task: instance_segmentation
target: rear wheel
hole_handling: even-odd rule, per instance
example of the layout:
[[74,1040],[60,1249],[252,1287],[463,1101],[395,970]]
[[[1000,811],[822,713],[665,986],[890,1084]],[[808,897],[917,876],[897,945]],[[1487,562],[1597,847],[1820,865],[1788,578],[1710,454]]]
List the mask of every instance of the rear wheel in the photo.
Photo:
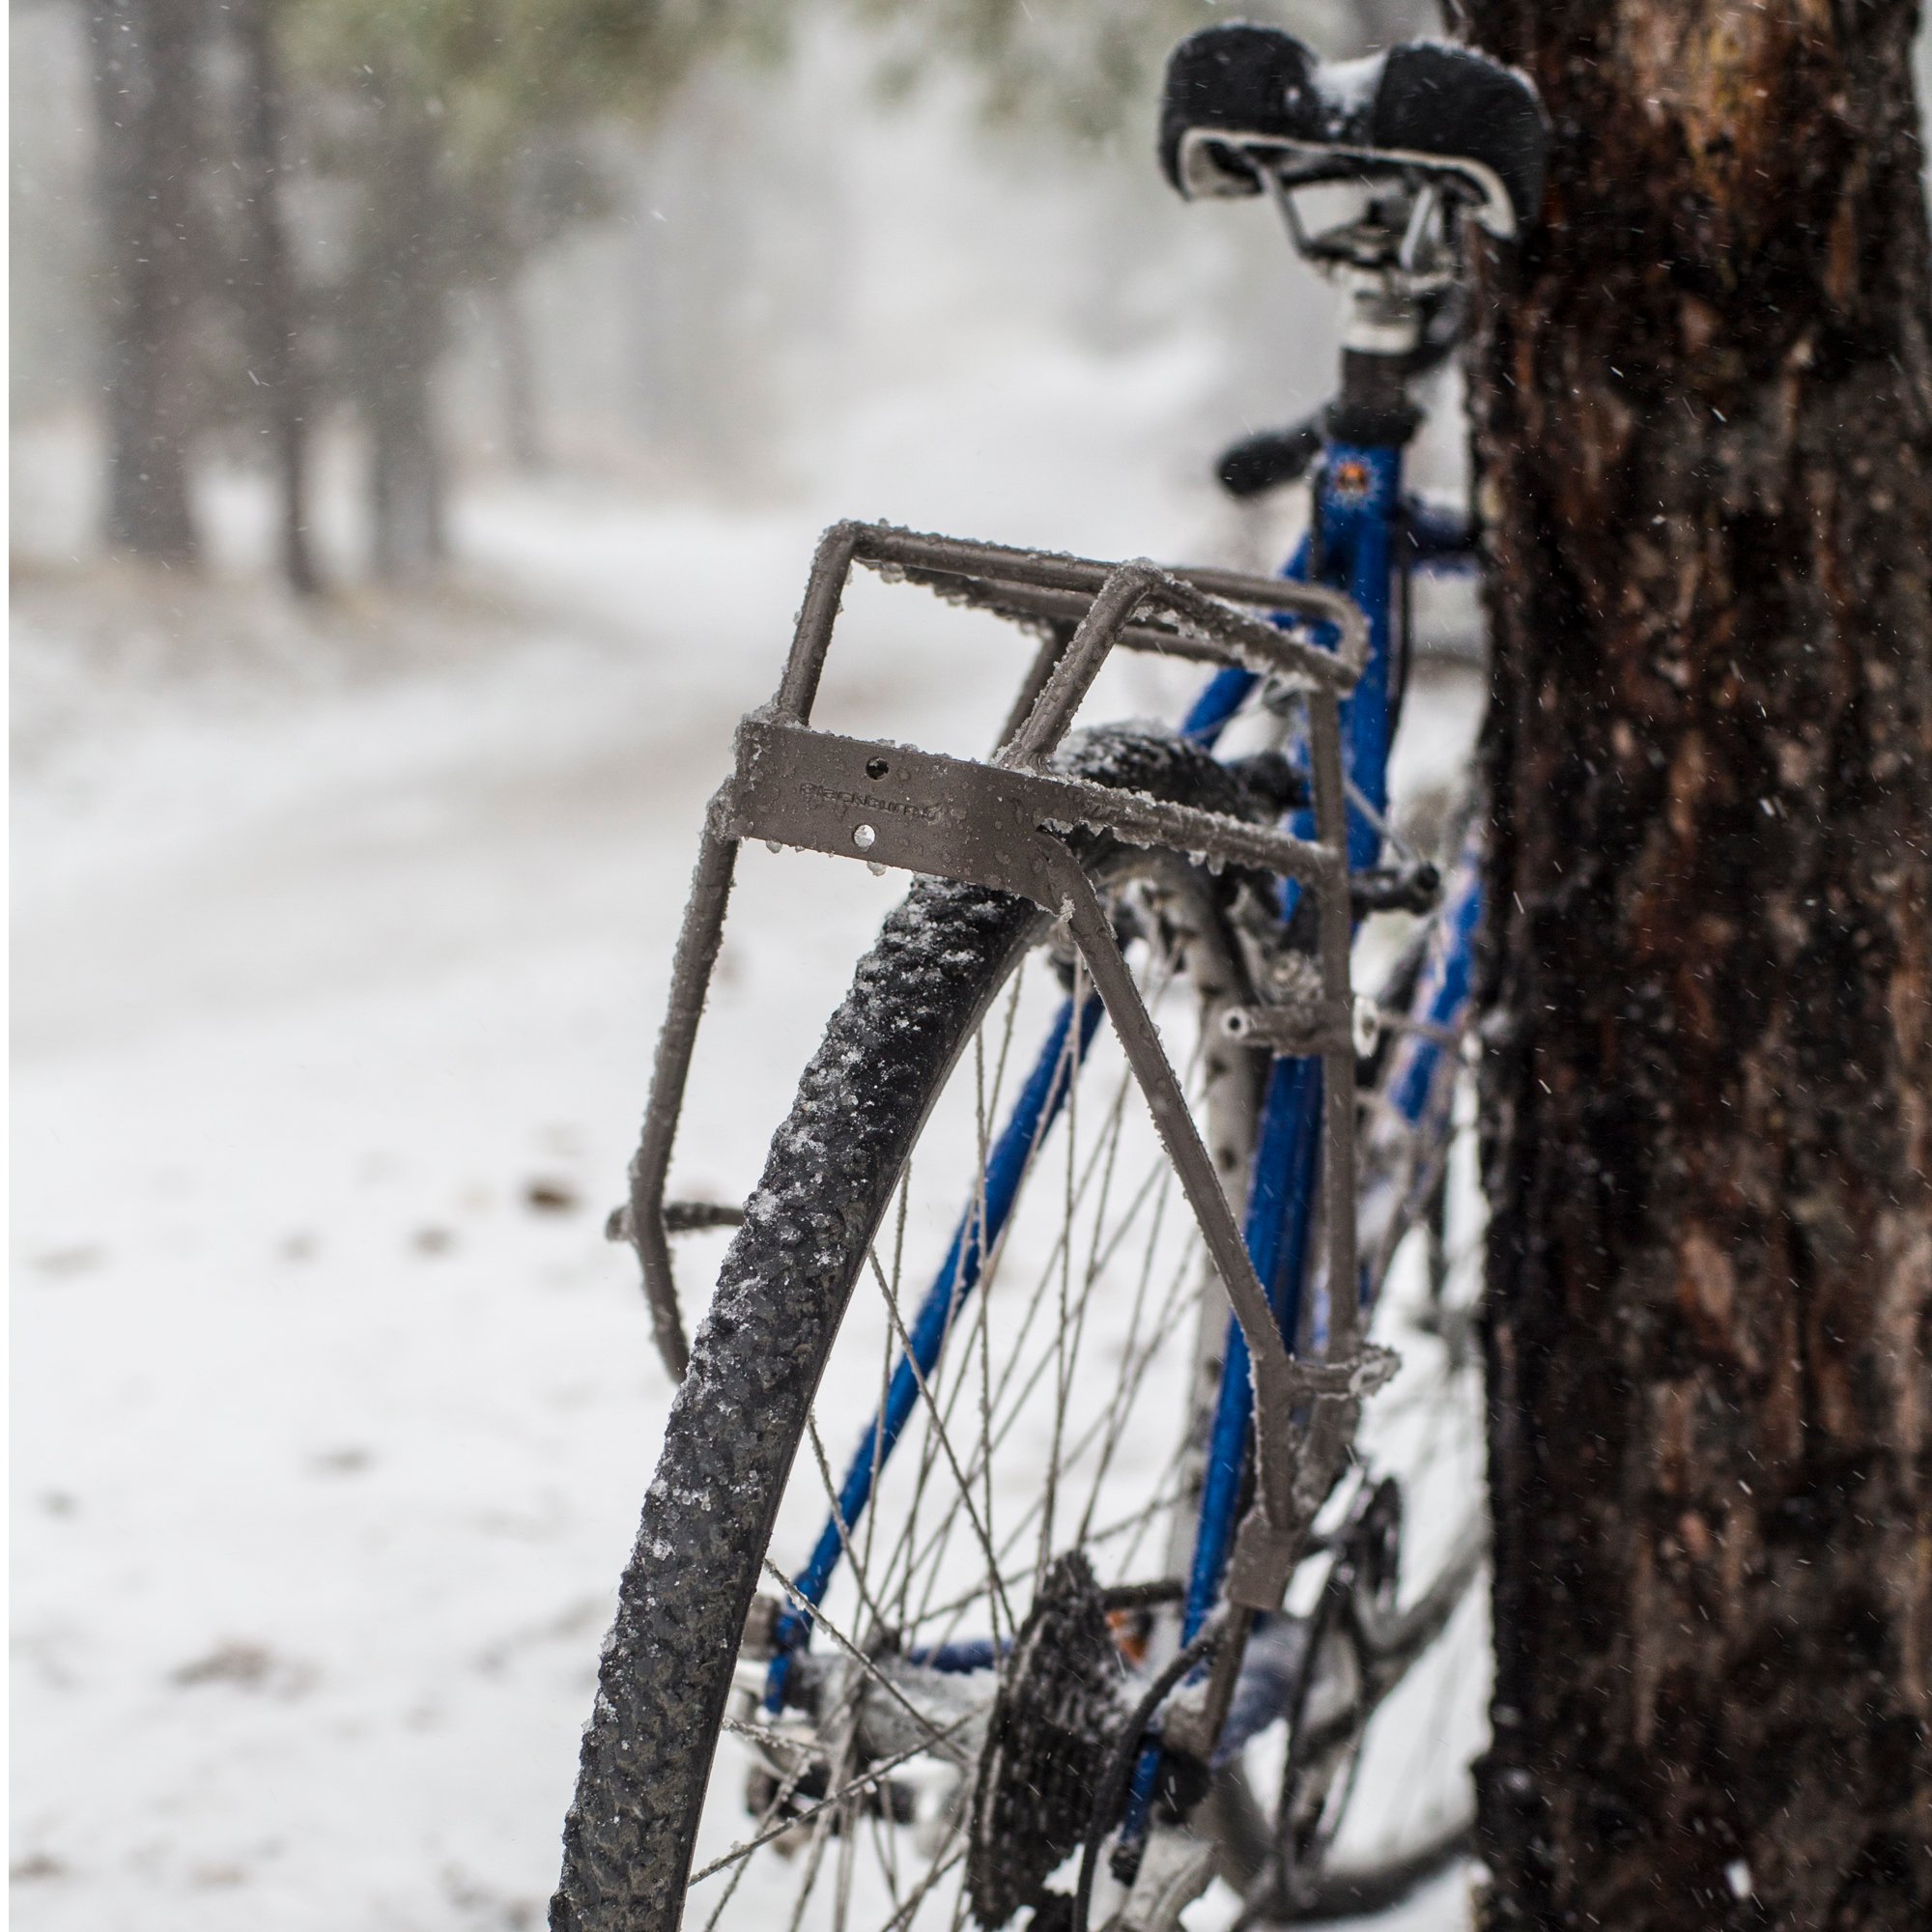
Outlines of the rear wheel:
[[[1035,907],[998,894],[923,880],[888,923],[811,1063],[727,1257],[674,1406],[600,1677],[552,1921],[559,1926],[947,1924],[1032,1905],[1087,1824],[1075,1794],[1081,1751],[1106,1747],[1132,1672],[1171,1620],[1200,1469],[1200,1417],[1213,1391],[1227,1319],[1179,1186],[1082,969]],[[1255,1059],[1206,1022],[1218,1004],[1250,996],[1227,904],[1238,887],[1164,857],[1115,849],[1089,855],[1132,967],[1227,1182],[1245,1174],[1257,1086]],[[1258,810],[1226,768],[1172,738],[1103,731],[1070,753],[1082,775],[1224,810]],[[912,1379],[912,1410],[862,1510],[851,1503],[853,1464],[878,1462],[911,1337],[936,1327],[945,1342]],[[770,1654],[810,1600],[810,1638],[774,1670]],[[1021,1799],[1041,1778],[1061,1795],[1041,1806]],[[1026,1181],[1003,1202],[1003,1157]],[[811,1564],[828,1523],[835,1562]]]
[[[1172,1654],[1228,1317],[1178,1183],[1080,966],[1036,908],[998,894],[924,880],[888,923],[808,1071],[726,1261],[674,1408],[604,1662],[552,1918],[557,1927],[996,1925],[1065,1893],[1090,1828],[1094,1788],[1142,1684]],[[1333,1554],[1312,1566],[1305,1668],[1268,1725],[1220,1771],[1192,1826],[1219,1839],[1221,1874],[1253,1898],[1276,1885],[1285,1910],[1314,1901],[1303,1880],[1350,1848],[1374,1712],[1450,1622],[1387,1572],[1338,1588]],[[1239,1206],[1265,1064],[1214,1024],[1219,1007],[1253,997],[1232,882],[1152,854],[1090,854],[1122,945],[1229,1192]],[[1106,731],[1070,754],[1083,775],[1225,810],[1259,811],[1227,769],[1173,739]],[[1409,1829],[1354,1846],[1358,1865],[1387,1880],[1418,1843]]]

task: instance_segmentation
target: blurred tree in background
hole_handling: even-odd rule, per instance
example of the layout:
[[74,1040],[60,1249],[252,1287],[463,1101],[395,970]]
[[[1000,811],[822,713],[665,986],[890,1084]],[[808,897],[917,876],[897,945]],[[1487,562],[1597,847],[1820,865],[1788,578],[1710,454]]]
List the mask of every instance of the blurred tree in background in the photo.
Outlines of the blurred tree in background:
[[[496,290],[500,319],[527,253],[599,207],[595,167],[584,142],[606,115],[649,119],[699,61],[725,52],[770,50],[783,14],[776,0],[416,0],[401,7],[371,0],[284,0],[290,54],[318,124],[315,164],[348,209],[347,263],[328,296],[339,383],[366,437],[373,568],[385,579],[419,574],[444,552],[444,474],[434,416],[434,375],[449,342],[449,296],[467,282]],[[533,453],[534,432],[524,411],[525,454]],[[509,365],[521,360],[513,327]]]
[[282,186],[291,165],[288,100],[272,0],[232,0],[227,21],[236,58],[229,123],[234,140],[240,220],[229,253],[237,268],[234,286],[250,370],[262,392],[261,411],[271,445],[278,486],[280,560],[290,587],[306,595],[319,586],[308,534],[308,434],[315,384],[305,343],[305,309],[298,281]]
[[[1160,65],[1175,40],[1220,11],[1201,0],[88,0],[86,20],[96,110],[107,459],[105,533],[115,546],[175,561],[199,552],[190,483],[196,438],[214,426],[247,427],[271,455],[282,572],[298,591],[317,586],[309,509],[312,435],[330,412],[346,409],[359,430],[369,568],[382,580],[421,576],[446,548],[446,465],[436,402],[457,296],[472,297],[495,335],[510,453],[527,466],[540,456],[532,350],[518,293],[531,257],[610,204],[602,158],[611,128],[650,128],[694,76],[728,58],[777,60],[810,15],[856,23],[873,50],[880,88],[902,96],[948,72],[970,75],[987,119],[1092,146],[1151,116]],[[1431,23],[1431,0],[1291,0],[1266,12],[1342,52],[1402,37]]]
[[187,455],[197,398],[189,361],[199,238],[194,182],[202,153],[200,71],[207,14],[201,0],[99,0],[87,13],[99,131],[99,187],[105,246],[106,427],[108,445],[104,522],[108,541],[160,559],[190,559],[200,547],[188,497]]
[[[770,51],[785,13],[775,0],[412,0],[401,6],[355,0],[101,0],[87,13],[97,105],[106,300],[109,541],[144,554],[183,560],[199,550],[187,484],[192,439],[237,388],[222,347],[240,346],[257,415],[275,451],[284,573],[298,590],[317,582],[306,533],[307,440],[323,401],[351,405],[366,443],[371,568],[383,579],[419,575],[444,549],[444,474],[435,418],[434,377],[449,343],[449,296],[470,282],[496,290],[502,314],[525,257],[600,205],[588,141],[608,116],[649,119],[699,61],[729,51]],[[305,197],[321,242],[305,265],[292,242],[291,200]]]
[[[280,563],[291,584],[312,588],[311,446],[318,428],[345,419],[355,427],[370,567],[394,579],[429,570],[444,547],[447,427],[438,423],[455,343],[488,337],[501,443],[526,468],[544,454],[536,376],[574,352],[534,336],[525,312],[534,266],[574,231],[656,218],[664,193],[680,196],[682,231],[659,230],[631,248],[609,323],[640,352],[614,374],[649,394],[639,430],[665,451],[723,469],[765,360],[791,357],[811,326],[796,294],[838,273],[786,211],[825,154],[810,113],[788,108],[812,142],[765,182],[756,171],[784,137],[759,125],[785,88],[716,77],[832,42],[887,96],[969,94],[1014,153],[1059,173],[1047,199],[1084,192],[1094,205],[1094,305],[1118,313],[1119,291],[1144,264],[1152,176],[1144,152],[1161,63],[1176,38],[1224,11],[1206,0],[89,0],[81,10],[94,125],[95,192],[61,209],[40,199],[16,148],[15,200],[38,260],[91,251],[91,277],[61,267],[59,296],[88,302],[83,317],[44,299],[29,360],[77,363],[95,343],[100,382],[67,379],[99,399],[106,439],[103,531],[115,546],[176,561],[199,552],[192,485],[199,452],[219,437],[269,453],[277,487]],[[1437,0],[1276,0],[1251,8],[1343,56],[1441,27]],[[836,329],[837,298],[818,293],[819,328]],[[27,7],[42,21],[70,13],[64,0]]]

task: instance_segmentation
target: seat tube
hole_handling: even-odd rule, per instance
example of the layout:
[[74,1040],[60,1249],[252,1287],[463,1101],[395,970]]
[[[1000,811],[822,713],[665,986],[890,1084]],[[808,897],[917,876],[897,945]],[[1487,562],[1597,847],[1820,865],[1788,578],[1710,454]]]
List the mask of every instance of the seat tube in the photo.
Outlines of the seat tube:
[[1392,618],[1390,585],[1403,484],[1404,453],[1401,443],[1360,443],[1339,440],[1331,444],[1320,485],[1324,578],[1350,594],[1369,620],[1370,647],[1363,673],[1343,706],[1345,770],[1353,789],[1349,808],[1349,856],[1351,869],[1373,866],[1380,853],[1381,834],[1375,821],[1385,816],[1392,692]]

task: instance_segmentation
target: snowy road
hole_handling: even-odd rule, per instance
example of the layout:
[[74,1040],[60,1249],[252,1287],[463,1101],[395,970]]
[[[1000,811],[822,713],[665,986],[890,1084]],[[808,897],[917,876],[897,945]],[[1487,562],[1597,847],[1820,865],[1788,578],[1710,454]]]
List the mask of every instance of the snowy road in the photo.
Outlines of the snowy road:
[[[732,717],[768,680],[812,526],[779,531],[692,652],[671,656],[658,624],[613,625],[580,608],[539,626],[472,613],[466,656],[450,657],[447,614],[400,624],[421,658],[324,688],[259,675],[132,678],[125,709],[23,748],[16,952],[16,1904],[24,1923],[63,1926],[531,1924],[549,1886],[596,1652],[668,1394],[648,1346],[631,1264],[598,1237],[640,1103],[664,965],[704,793],[720,773]],[[784,965],[801,1019],[829,1001],[882,896],[864,872],[813,913]],[[25,665],[74,647],[73,585],[27,583],[18,613]],[[768,1124],[789,1073],[769,1053],[733,1075]],[[799,891],[774,867],[767,905],[801,920]],[[761,988],[749,955],[720,1009]],[[222,613],[201,597],[175,621],[189,630]]]

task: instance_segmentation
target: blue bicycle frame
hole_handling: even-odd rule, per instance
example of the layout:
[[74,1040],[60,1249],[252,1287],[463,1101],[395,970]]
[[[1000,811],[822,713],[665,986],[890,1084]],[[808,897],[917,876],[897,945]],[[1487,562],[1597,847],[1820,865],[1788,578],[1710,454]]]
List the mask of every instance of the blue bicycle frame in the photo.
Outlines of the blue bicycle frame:
[[[1404,496],[1402,446],[1336,442],[1327,444],[1317,477],[1311,528],[1282,574],[1348,592],[1368,619],[1369,647],[1362,676],[1343,708],[1344,760],[1350,789],[1349,852],[1351,869],[1368,869],[1381,859],[1390,742],[1405,667],[1396,663],[1394,590],[1400,569],[1465,561],[1473,553],[1468,529]],[[813,1618],[852,1535],[1014,1205],[1032,1154],[1052,1127],[1098,1028],[1102,1004],[1090,993],[1078,1012],[1065,1001],[989,1154],[985,1174],[909,1329],[909,1349],[895,1364],[881,1412],[869,1421],[810,1559],[793,1580],[795,1596],[779,1619],[764,1694],[768,1711],[781,1710],[792,1659],[809,1641]],[[1320,1059],[1283,1056],[1271,1064],[1253,1161],[1244,1233],[1250,1254],[1291,1350],[1303,1333],[1313,1211],[1319,1197],[1322,1072]],[[1472,850],[1454,869],[1409,1011],[1422,1024],[1400,1038],[1386,1088],[1399,1114],[1418,1125],[1436,1092],[1445,1040],[1468,999],[1470,944],[1481,907]],[[1197,1634],[1220,1598],[1251,1451],[1253,1390],[1246,1341],[1230,1321],[1183,1610],[1182,1642]],[[1255,690],[1254,673],[1228,668],[1208,682],[1183,722],[1182,733],[1210,749]],[[919,1660],[937,1668],[983,1668],[993,1660],[989,1643],[946,1645]],[[1122,1835],[1133,1835],[1151,1790],[1158,1752],[1144,1758]],[[1325,1328],[1324,1310],[1309,1307],[1307,1330],[1318,1344]],[[1293,916],[1297,889],[1281,882],[1281,917]],[[1312,822],[1292,827],[1313,837]]]

